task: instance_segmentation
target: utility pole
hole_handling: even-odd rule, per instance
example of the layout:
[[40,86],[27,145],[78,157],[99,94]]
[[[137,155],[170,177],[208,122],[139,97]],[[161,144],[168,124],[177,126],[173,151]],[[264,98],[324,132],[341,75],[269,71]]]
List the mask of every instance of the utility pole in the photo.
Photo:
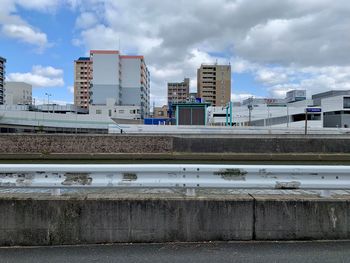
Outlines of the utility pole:
[[287,128],[289,128],[289,106],[287,102],[286,106],[287,110]]
[[305,135],[307,135],[307,120],[308,114],[307,109],[305,109]]
[[253,109],[252,100],[253,102],[253,97],[249,98],[248,110],[249,112],[249,118],[248,125],[251,126],[251,113]]

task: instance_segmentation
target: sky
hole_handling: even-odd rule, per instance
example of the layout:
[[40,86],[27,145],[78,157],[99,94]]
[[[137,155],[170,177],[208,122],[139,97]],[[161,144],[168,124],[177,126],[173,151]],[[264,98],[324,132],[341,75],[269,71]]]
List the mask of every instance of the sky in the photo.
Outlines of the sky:
[[344,0],[184,0],[0,0],[0,55],[7,59],[6,77],[8,81],[24,81],[33,85],[33,95],[39,103],[49,100],[60,104],[73,103],[74,60],[81,56],[87,56],[90,49],[120,49],[123,54],[134,55],[144,55],[151,74],[151,102],[158,106],[166,104],[167,82],[182,81],[185,76],[191,78],[191,91],[196,92],[196,72],[202,63],[232,64],[232,83],[231,92],[233,101],[240,101],[251,96],[284,98],[287,91],[294,89],[306,89],[308,98],[315,93],[330,90],[350,89],[350,1]]

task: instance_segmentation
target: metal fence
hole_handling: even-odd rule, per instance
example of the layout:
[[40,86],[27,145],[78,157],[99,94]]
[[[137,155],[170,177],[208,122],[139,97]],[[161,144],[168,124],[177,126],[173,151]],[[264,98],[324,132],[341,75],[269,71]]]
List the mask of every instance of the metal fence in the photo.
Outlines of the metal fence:
[[52,194],[60,194],[57,189],[66,188],[179,188],[186,189],[187,195],[195,195],[195,190],[203,188],[232,189],[291,189],[326,190],[323,194],[328,195],[328,190],[350,190],[350,166],[313,166],[279,165],[204,165],[152,164],[100,165],[31,164],[0,164],[0,188],[45,188],[56,189]]

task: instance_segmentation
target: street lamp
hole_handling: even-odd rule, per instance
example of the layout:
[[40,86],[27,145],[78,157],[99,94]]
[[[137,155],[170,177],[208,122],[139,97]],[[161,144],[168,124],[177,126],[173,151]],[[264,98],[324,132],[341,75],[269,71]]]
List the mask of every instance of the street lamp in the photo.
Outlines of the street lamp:
[[44,94],[47,95],[48,99],[48,104],[47,102],[48,108],[48,112],[50,112],[49,105],[49,97],[53,95],[52,94],[46,93]]
[[47,103],[49,106],[49,97],[53,95],[52,94],[46,93],[45,94],[48,98],[48,103]]
[[253,97],[250,97],[249,100],[249,104],[247,105],[249,113],[249,120],[248,125],[251,126],[251,115],[253,108],[253,104],[252,106],[253,101]]

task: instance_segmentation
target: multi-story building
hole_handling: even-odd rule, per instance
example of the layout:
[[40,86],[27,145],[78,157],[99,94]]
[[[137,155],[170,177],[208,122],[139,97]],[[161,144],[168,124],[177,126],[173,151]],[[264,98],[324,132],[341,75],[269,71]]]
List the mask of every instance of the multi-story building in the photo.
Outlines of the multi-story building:
[[[74,103],[79,106],[83,98],[83,105],[86,105],[85,100],[87,98],[87,104],[100,106],[107,105],[107,100],[113,100],[115,106],[139,106],[139,115],[143,118],[149,116],[150,110],[150,75],[143,56],[121,56],[119,51],[109,50],[91,50],[89,58],[81,58],[76,61],[76,72],[75,97],[79,97]],[[85,93],[86,87],[89,87],[89,93]]]
[[148,69],[143,56],[127,56],[123,55],[125,56],[120,56],[121,66],[120,72],[121,74],[121,105],[126,106],[140,106],[141,118],[150,117],[150,73]]
[[203,98],[207,103],[211,103],[212,106],[225,106],[231,99],[231,65],[204,64],[203,64],[197,71],[197,89],[198,97]]
[[172,104],[173,103],[177,103],[186,102],[189,98],[190,80],[189,78],[185,78],[183,82],[174,82],[168,83],[168,105]]
[[6,82],[4,88],[4,104],[9,105],[31,105],[32,103],[32,85],[22,82]]
[[168,105],[164,105],[161,107],[154,107],[153,110],[153,118],[167,118],[168,116]]
[[5,67],[6,59],[2,57],[0,57],[0,105],[3,104],[4,104],[4,91],[5,75]]
[[79,59],[74,61],[74,104],[79,107],[82,108],[88,109],[89,105],[90,96],[89,91],[90,93],[90,82],[92,78],[92,63],[89,57],[80,57]]

